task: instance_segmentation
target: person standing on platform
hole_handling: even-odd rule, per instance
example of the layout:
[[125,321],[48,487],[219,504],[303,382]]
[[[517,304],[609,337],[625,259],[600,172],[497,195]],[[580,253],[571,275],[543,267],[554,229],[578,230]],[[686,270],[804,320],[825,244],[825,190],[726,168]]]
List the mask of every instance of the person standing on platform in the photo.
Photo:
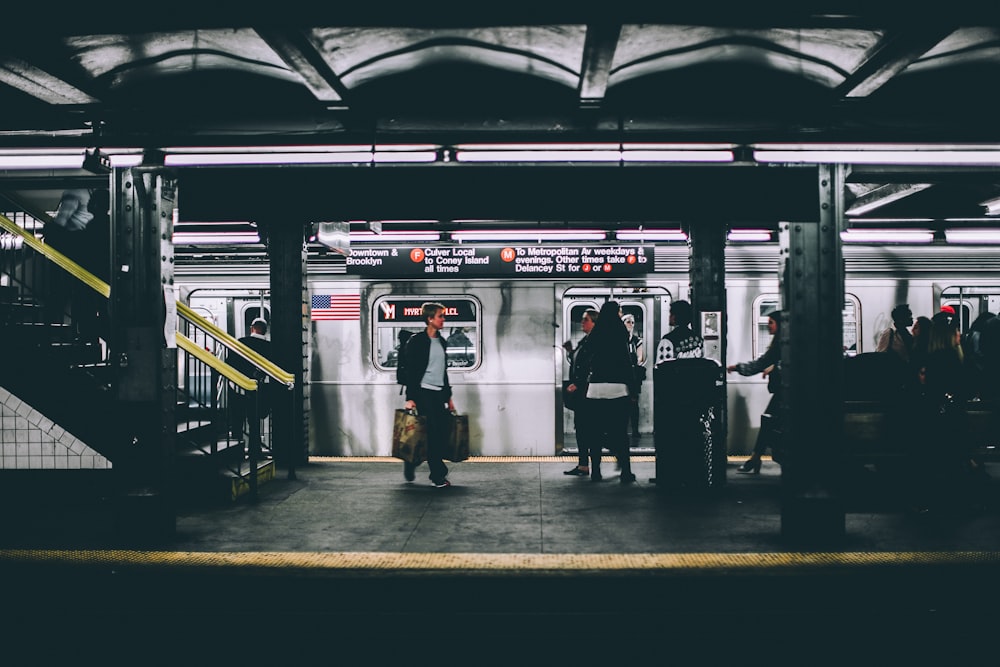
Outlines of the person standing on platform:
[[781,393],[782,385],[780,375],[781,349],[780,338],[780,311],[769,312],[767,324],[771,339],[768,347],[761,356],[750,362],[743,362],[727,366],[727,372],[736,372],[743,376],[750,376],[761,372],[768,381],[767,388],[772,395],[765,410],[766,419],[762,418],[757,440],[750,458],[736,470],[740,473],[759,474],[761,467],[761,458],[767,447],[773,445],[774,435],[778,428],[779,409],[781,404]]
[[[405,408],[411,410],[416,409],[417,414],[425,417],[427,438],[427,460],[430,471],[430,481],[435,488],[446,488],[452,485],[447,477],[448,469],[443,460],[443,454],[450,431],[451,415],[455,410],[447,369],[447,342],[440,333],[445,324],[445,306],[434,301],[422,304],[422,316],[426,324],[426,329],[411,336],[406,343],[405,355],[407,368],[406,379]],[[407,481],[414,481],[416,465],[404,461],[404,476]]]
[[913,345],[913,336],[908,328],[914,324],[911,308],[906,304],[898,304],[891,312],[893,326],[886,329],[881,333],[876,345],[876,352],[886,352],[892,350],[904,363],[909,363],[910,355]]
[[582,314],[581,327],[585,335],[574,349],[571,341],[566,341],[563,346],[569,355],[570,377],[566,390],[565,403],[574,407],[574,427],[577,439],[578,465],[564,472],[565,475],[585,477],[590,476],[590,452],[592,447],[601,447],[600,439],[595,439],[595,430],[592,424],[593,418],[586,406],[587,378],[585,370],[589,368],[591,352],[588,343],[588,338],[599,316],[599,311],[592,309],[588,309]]
[[631,314],[627,314],[621,317],[629,335],[629,349],[633,367],[634,385],[631,397],[630,422],[632,439],[637,442],[640,438],[639,423],[639,396],[641,392],[642,383],[646,376],[645,361],[645,351],[642,337],[635,330],[635,317]]
[[692,308],[689,302],[682,300],[671,302],[670,308],[669,323],[673,328],[662,337],[657,348],[656,362],[657,366],[667,361],[683,358],[702,358],[704,343],[702,338],[693,332],[691,325],[693,318]]
[[[235,352],[227,352],[226,363],[244,375],[257,381],[257,391],[250,395],[238,393],[230,386],[229,401],[231,431],[239,434],[241,441],[245,423],[249,437],[248,446],[253,448],[256,453],[260,452],[261,443],[260,421],[269,414],[269,409],[267,376],[251,362]],[[271,342],[267,339],[268,323],[263,318],[256,318],[251,324],[251,333],[247,336],[241,337],[239,341],[265,358],[270,359],[272,351]]]
[[[628,333],[621,318],[619,303],[609,300],[601,308],[597,322],[588,337],[588,348],[590,352],[589,366],[580,370],[589,379],[584,410],[593,417],[593,433],[602,441],[607,443],[610,450],[617,458],[620,471],[620,482],[624,484],[633,483],[636,479],[631,470],[628,434],[628,423],[631,401],[630,394],[633,378],[633,372],[628,346]],[[593,446],[590,452],[591,462],[590,473],[592,481],[601,481],[601,446]]]

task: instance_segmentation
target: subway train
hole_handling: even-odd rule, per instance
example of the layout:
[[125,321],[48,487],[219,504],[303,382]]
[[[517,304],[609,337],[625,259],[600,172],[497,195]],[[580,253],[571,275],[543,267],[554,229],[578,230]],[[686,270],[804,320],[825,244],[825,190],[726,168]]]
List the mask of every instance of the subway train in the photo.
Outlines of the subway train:
[[[669,304],[689,297],[689,250],[685,244],[646,246],[559,246],[380,248],[374,244],[354,248],[351,257],[308,261],[308,289],[311,301],[309,367],[309,455],[314,456],[389,456],[393,411],[405,402],[395,378],[399,332],[421,330],[420,305],[426,301],[439,301],[447,307],[448,362],[457,410],[469,415],[473,456],[549,456],[575,450],[574,415],[563,407],[560,390],[569,370],[564,341],[579,342],[581,314],[611,298],[619,301],[624,312],[633,314],[644,343],[647,369],[652,367],[659,338],[668,332]],[[873,351],[879,333],[891,324],[890,312],[896,304],[908,302],[915,316],[931,315],[947,304],[956,308],[966,329],[982,311],[1000,312],[1000,253],[987,246],[923,245],[845,245],[844,354],[851,355]],[[702,323],[707,355],[724,365],[759,357],[769,342],[765,315],[781,306],[778,244],[730,244],[726,250],[727,338],[722,359],[721,328],[710,313]],[[254,317],[270,317],[267,263],[203,261],[193,257],[179,261],[175,276],[180,296],[187,304],[236,336],[244,335]],[[768,398],[765,379],[729,374],[727,384],[727,446],[730,456],[751,451]],[[653,444],[653,373],[648,373],[639,397],[640,438],[634,452],[650,451]],[[482,270],[488,261],[516,263],[523,254],[527,269]],[[450,268],[470,258],[482,263],[466,274]],[[593,270],[581,274],[580,265],[596,256]],[[416,267],[390,266],[402,257],[412,260]],[[386,258],[383,274],[370,258]]]

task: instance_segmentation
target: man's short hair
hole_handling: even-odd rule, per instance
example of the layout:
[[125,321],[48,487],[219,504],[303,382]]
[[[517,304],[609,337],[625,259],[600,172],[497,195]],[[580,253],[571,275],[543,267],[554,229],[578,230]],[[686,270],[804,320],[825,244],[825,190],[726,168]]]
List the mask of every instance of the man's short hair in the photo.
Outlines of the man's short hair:
[[447,310],[443,304],[436,302],[426,302],[422,304],[422,318],[426,325],[430,319],[434,317],[439,310]]
[[681,300],[671,302],[670,307],[670,312],[674,317],[677,325],[681,325],[682,326],[691,324],[693,317],[693,313],[691,305],[688,301]]
[[257,318],[252,321],[251,326],[251,330],[258,330],[262,334],[266,334],[268,327],[267,321],[262,318]]
[[891,312],[891,317],[894,322],[903,322],[912,321],[912,312],[908,304],[898,304]]

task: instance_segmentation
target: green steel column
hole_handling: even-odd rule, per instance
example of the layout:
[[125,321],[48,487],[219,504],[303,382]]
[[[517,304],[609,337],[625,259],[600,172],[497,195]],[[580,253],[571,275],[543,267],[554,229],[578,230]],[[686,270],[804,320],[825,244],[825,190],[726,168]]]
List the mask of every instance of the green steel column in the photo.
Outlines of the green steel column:
[[289,221],[270,221],[267,233],[270,264],[270,276],[272,319],[271,337],[275,350],[277,364],[295,376],[295,387],[288,391],[288,400],[278,401],[274,410],[275,462],[288,468],[290,477],[295,478],[295,467],[306,464],[308,456],[308,355],[309,336],[307,274],[307,249],[305,243],[304,225]]
[[782,377],[784,385],[787,449],[782,458],[782,535],[791,539],[834,540],[844,537],[845,512],[837,490],[836,466],[829,465],[837,457],[842,427],[844,263],[840,235],[843,213],[843,168],[837,164],[818,167],[818,212],[815,220],[781,223],[780,238],[782,262],[780,276],[784,315],[782,330]]
[[115,169],[112,181],[112,264],[110,301],[112,386],[119,410],[110,418],[116,421],[119,454],[113,462],[117,484],[116,525],[124,538],[144,540],[165,540],[174,534],[176,522],[173,481],[177,363],[175,337],[176,327],[172,233],[174,210],[176,206],[176,182],[166,169],[142,168]]

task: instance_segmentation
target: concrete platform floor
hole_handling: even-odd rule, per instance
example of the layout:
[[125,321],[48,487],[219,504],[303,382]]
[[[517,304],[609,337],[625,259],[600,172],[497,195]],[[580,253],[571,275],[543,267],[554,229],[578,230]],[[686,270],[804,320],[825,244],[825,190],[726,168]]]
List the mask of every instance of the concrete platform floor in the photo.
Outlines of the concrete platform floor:
[[107,504],[61,504],[19,522],[6,513],[0,543],[0,570],[9,591],[0,626],[55,651],[68,645],[43,641],[52,631],[84,642],[96,635],[123,657],[141,655],[144,665],[196,656],[195,662],[234,656],[232,644],[189,654],[163,648],[176,629],[225,636],[273,662],[296,656],[335,664],[348,648],[367,664],[432,663],[459,659],[477,664],[602,664],[642,660],[658,664],[844,664],[907,660],[913,664],[997,662],[993,632],[1000,619],[1000,506],[992,479],[977,506],[958,506],[926,515],[916,514],[896,489],[879,489],[874,473],[861,472],[851,482],[843,537],[805,541],[782,536],[780,466],[767,460],[760,476],[736,475],[739,459],[729,460],[727,484],[708,494],[665,493],[648,482],[656,467],[650,456],[636,459],[637,485],[620,485],[609,460],[601,484],[562,475],[574,459],[476,459],[451,465],[452,488],[432,489],[422,467],[414,484],[402,480],[402,463],[393,459],[314,459],[289,479],[286,470],[260,488],[259,498],[221,507],[181,510],[172,540],[135,544],[115,533]]

